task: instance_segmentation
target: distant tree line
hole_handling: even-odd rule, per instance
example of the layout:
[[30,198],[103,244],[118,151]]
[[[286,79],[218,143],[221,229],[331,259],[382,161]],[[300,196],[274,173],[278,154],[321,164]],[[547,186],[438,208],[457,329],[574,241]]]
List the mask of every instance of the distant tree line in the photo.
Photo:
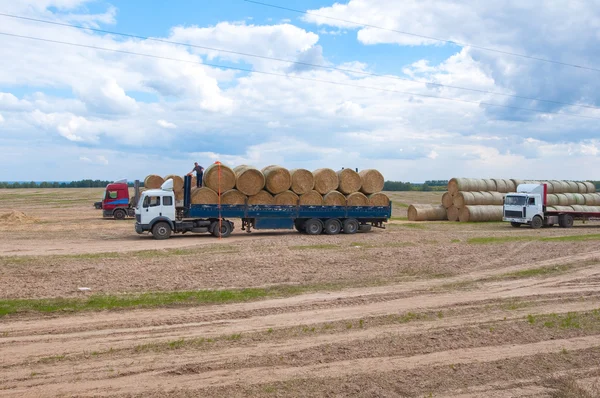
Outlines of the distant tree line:
[[[35,181],[27,182],[0,182],[0,189],[34,188],[103,188],[114,181],[102,180],[97,180],[85,179],[85,180],[66,182],[33,182]],[[127,182],[130,187],[134,186],[134,182]],[[140,182],[140,186],[143,186],[143,182]]]
[[419,183],[415,183],[396,181],[385,181],[384,186],[384,191],[445,191],[447,188],[448,180],[428,180],[421,184]]

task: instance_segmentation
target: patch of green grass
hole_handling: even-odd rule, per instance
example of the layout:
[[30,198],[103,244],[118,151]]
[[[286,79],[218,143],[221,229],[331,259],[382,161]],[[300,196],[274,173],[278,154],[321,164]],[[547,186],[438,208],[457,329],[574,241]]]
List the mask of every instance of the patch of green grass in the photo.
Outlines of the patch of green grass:
[[394,207],[407,208],[411,205],[404,203],[400,202],[392,201],[392,206]]
[[600,240],[600,234],[588,234],[584,235],[575,235],[567,236],[549,237],[545,237],[540,239],[540,240],[545,241],[568,241],[566,242],[575,241],[598,240]]
[[525,241],[561,242],[585,241],[594,240],[600,240],[600,234],[587,234],[585,235],[577,235],[561,236],[551,237],[529,236],[514,236],[492,237],[477,237],[468,239],[467,242],[473,244],[484,244],[501,243]]
[[425,224],[419,223],[405,223],[401,224],[392,224],[398,227],[402,227],[416,229],[424,229],[426,228]]
[[402,217],[397,216],[393,217],[390,217],[389,220],[396,221],[406,221],[409,219],[406,217]]
[[513,279],[533,277],[540,276],[545,276],[554,274],[563,273],[567,271],[573,267],[566,265],[559,265],[557,266],[552,266],[536,268],[527,269],[503,274],[497,276],[493,279]]
[[459,243],[461,242],[460,239],[453,239],[452,238],[451,243]]
[[340,247],[341,246],[330,244],[318,244],[314,245],[307,245],[291,246],[290,249],[295,250],[318,250],[335,249]]
[[534,316],[530,314],[527,317],[527,319],[528,323],[533,324],[534,324],[536,320]]

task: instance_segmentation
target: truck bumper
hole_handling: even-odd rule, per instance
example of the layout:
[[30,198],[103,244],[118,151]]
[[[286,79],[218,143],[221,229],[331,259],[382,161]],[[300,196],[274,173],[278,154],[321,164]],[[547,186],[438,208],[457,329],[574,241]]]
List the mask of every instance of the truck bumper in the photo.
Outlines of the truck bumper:
[[527,220],[524,218],[517,218],[509,217],[511,218],[503,217],[503,221],[512,222],[520,223],[525,224],[527,223]]
[[141,224],[136,222],[135,227],[135,231],[139,234],[150,231],[150,229],[149,225]]

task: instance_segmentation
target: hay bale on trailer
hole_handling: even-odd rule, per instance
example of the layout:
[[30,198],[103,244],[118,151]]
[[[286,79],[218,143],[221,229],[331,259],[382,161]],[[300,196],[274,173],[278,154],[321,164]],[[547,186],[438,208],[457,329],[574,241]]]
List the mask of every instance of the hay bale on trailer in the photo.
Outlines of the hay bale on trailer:
[[174,192],[174,196],[176,201],[183,201],[184,199],[184,190],[182,189],[177,191],[172,191]]
[[299,205],[314,206],[322,206],[323,204],[323,198],[321,194],[314,190],[312,190],[299,196]]
[[346,196],[346,202],[347,206],[369,206],[369,200],[366,195],[360,192],[355,192]]
[[384,194],[380,192],[368,195],[369,203],[370,206],[388,206],[390,200],[387,195]]
[[241,193],[248,196],[252,196],[257,194],[265,187],[265,177],[261,171],[254,167],[246,165],[241,165],[233,168],[236,178],[235,188]]
[[554,206],[559,205],[559,199],[557,195],[558,194],[548,194],[547,197],[547,206]]
[[243,194],[243,193],[236,189],[232,189],[225,192],[221,195],[221,204],[228,205],[244,205],[246,202],[247,196]]
[[351,169],[346,168],[341,170],[337,171],[338,181],[338,191],[346,195],[352,194],[359,191],[362,185],[362,181],[360,175],[355,171]]
[[374,194],[383,190],[385,181],[383,176],[378,170],[372,169],[365,169],[358,173],[361,179],[361,186],[360,191],[366,195]]
[[589,193],[587,194],[583,194],[585,201],[585,205],[592,206],[599,206],[600,204],[600,194],[596,193]]
[[315,181],[313,174],[309,170],[303,169],[294,169],[290,170],[291,180],[291,190],[297,194],[302,195],[308,193],[312,191],[314,187]]
[[323,196],[323,204],[327,206],[346,206],[346,197],[341,193],[337,191],[333,190]]
[[575,200],[575,203],[573,204],[580,205],[585,205],[585,198],[583,195],[585,194],[578,193],[574,193],[576,194],[572,194]]
[[459,221],[459,209],[453,206],[452,206],[447,209],[447,217],[449,221],[455,221],[453,222]]
[[275,165],[271,165],[262,169],[265,179],[265,189],[272,194],[275,195],[286,192],[288,190],[289,190],[292,184],[292,178],[290,172],[286,168],[279,166]]
[[444,206],[444,207],[448,208],[452,206],[454,202],[454,198],[453,195],[448,192],[445,192],[442,197],[442,203]]
[[217,193],[211,189],[206,187],[196,187],[191,189],[190,200],[192,204],[217,204],[219,199]]
[[251,205],[273,205],[274,203],[274,199],[272,195],[268,192],[264,190],[262,190],[255,195],[250,196],[248,199],[248,203]]
[[295,206],[299,203],[299,199],[298,195],[293,192],[288,190],[278,194],[274,196],[274,204],[277,205],[284,205]]
[[587,193],[594,193],[596,192],[596,188],[593,182],[585,181],[584,184],[586,185],[587,189]]
[[443,205],[417,204],[413,204],[408,207],[408,221],[440,221],[447,220],[447,211]]
[[501,193],[505,193],[512,192],[508,190],[507,182],[506,181],[508,180],[500,179],[492,179],[496,185],[496,191]]
[[313,173],[315,183],[313,188],[321,194],[325,195],[330,192],[337,189],[339,184],[338,177],[335,171],[331,169],[327,168],[316,169]]
[[466,206],[459,210],[459,222],[475,222],[498,221],[502,221],[503,215],[503,206],[474,206]]
[[492,179],[484,179],[483,182],[485,183],[486,187],[487,188],[482,191],[485,191],[490,192],[497,191],[497,186],[496,182]]
[[211,189],[216,192],[221,194],[234,188],[236,183],[236,175],[232,169],[222,164],[212,164],[206,168],[203,174],[203,186]]
[[173,180],[173,192],[182,191],[184,187],[184,182],[183,178],[177,175],[174,175],[170,174],[172,175],[167,175],[164,179],[164,181],[171,179]]
[[586,194],[587,192],[587,185],[582,182],[576,182],[576,183],[578,187],[577,193],[582,194]]
[[566,181],[567,184],[569,188],[567,192],[570,193],[577,193],[579,192],[579,188],[576,182],[572,181]]
[[164,179],[160,176],[152,174],[147,176],[144,180],[144,188],[149,189],[159,189],[164,182]]

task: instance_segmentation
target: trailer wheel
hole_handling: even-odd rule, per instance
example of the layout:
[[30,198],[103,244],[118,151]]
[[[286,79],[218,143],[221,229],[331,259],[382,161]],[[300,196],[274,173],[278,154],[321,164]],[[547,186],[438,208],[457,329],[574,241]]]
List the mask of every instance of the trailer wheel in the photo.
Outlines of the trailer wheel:
[[322,222],[318,219],[317,219],[312,218],[305,222],[304,227],[307,234],[312,235],[317,235],[321,234],[323,230],[323,226]]
[[359,228],[359,224],[357,220],[355,219],[346,219],[343,223],[343,232],[346,234],[353,234],[357,232]]
[[224,238],[230,236],[232,232],[233,228],[230,222],[228,221],[223,220],[221,223],[217,222],[213,223],[215,224],[212,230],[212,234],[216,237],[219,237]]
[[341,232],[342,226],[341,222],[337,219],[329,219],[325,222],[324,227],[324,232],[329,235],[333,235],[338,234]]
[[515,228],[519,228],[522,224],[517,222],[511,222],[511,226]]
[[573,216],[569,214],[564,214],[560,216],[559,217],[559,225],[564,228],[570,228],[573,226],[574,222]]
[[539,216],[534,216],[531,222],[531,225],[532,229],[538,229],[542,227],[543,225],[543,219]]
[[171,233],[171,228],[169,224],[165,222],[158,222],[153,226],[152,230],[152,234],[155,239],[160,240],[167,239],[170,237]]
[[116,209],[113,213],[113,217],[117,220],[123,220],[125,219],[127,215],[124,209]]

